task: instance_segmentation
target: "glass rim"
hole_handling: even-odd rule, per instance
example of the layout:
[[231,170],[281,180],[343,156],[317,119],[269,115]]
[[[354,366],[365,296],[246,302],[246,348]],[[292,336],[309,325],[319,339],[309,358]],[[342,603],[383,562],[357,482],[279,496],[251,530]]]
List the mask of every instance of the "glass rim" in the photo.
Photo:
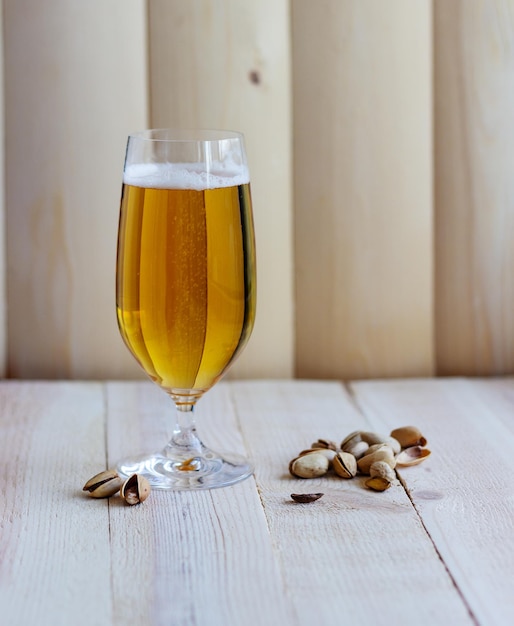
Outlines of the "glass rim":
[[237,139],[244,142],[244,136],[242,132],[238,131],[220,129],[186,128],[157,128],[153,129],[146,129],[141,131],[131,132],[128,136],[129,140],[134,139],[151,142],[176,143],[181,143],[216,142]]

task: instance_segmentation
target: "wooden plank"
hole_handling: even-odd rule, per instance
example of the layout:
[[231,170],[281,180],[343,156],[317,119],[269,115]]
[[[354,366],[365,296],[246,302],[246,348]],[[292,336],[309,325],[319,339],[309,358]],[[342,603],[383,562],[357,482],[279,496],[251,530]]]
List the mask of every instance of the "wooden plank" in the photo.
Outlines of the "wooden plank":
[[494,414],[496,419],[500,420],[503,424],[510,432],[514,432],[514,420],[512,419],[514,402],[514,386],[512,377],[498,378],[473,379],[473,389],[479,395],[482,402],[487,405]]
[[295,194],[296,311],[297,376],[308,378],[362,378],[407,375],[429,375],[433,372],[432,253],[431,3],[427,0],[386,2],[341,0],[299,0],[292,3]]
[[[225,624],[236,626],[250,622],[256,625],[293,624],[290,608],[283,594],[282,578],[254,480],[250,479],[231,488],[202,492],[172,492],[154,491],[143,506],[129,509],[113,499],[110,509],[114,623],[121,625],[132,623],[207,625]],[[150,383],[111,383],[108,387],[108,445],[111,464],[127,453],[163,447],[174,425],[169,397]],[[227,386],[220,384],[200,402],[198,428],[207,445],[241,453],[245,451]]]
[[95,378],[132,376],[140,373],[118,335],[114,305],[114,275],[118,213],[124,152],[127,133],[147,124],[146,36],[144,0],[73,2],[58,0],[42,3],[37,0],[8,0],[4,2],[7,211],[7,233],[9,322],[8,327],[9,375],[15,377],[56,378]]
[[[321,624],[362,623],[378,621],[385,624],[404,624],[412,621],[414,613],[416,623],[431,625],[437,623],[474,624],[407,495],[399,483],[383,493],[372,493],[363,486],[363,479],[346,480],[326,477],[308,481],[292,478],[287,471],[289,460],[320,436],[338,441],[354,429],[369,428],[370,421],[353,406],[352,400],[337,383],[289,381],[280,383],[264,382],[233,382],[231,388],[245,441],[256,463],[256,480],[284,578],[284,591],[295,610],[298,624]],[[297,505],[288,498],[291,492],[325,492],[323,498],[312,505]]]
[[245,135],[251,173],[257,247],[258,291],[258,309],[253,337],[231,373],[235,377],[289,377],[293,375],[294,327],[293,314],[292,183],[289,1],[285,0],[225,0],[219,3],[208,0],[154,0],[149,4],[150,28],[150,67],[151,123],[154,127],[201,127],[230,128],[242,131]]
[[[5,377],[7,357],[7,319],[6,278],[7,270],[5,246],[5,221],[6,217],[5,208],[5,156],[4,143],[5,133],[4,124],[5,120],[4,113],[4,69],[3,61],[0,65],[0,176],[0,378]],[[0,40],[1,50],[3,50],[3,7],[0,3]]]
[[[405,469],[399,472],[422,521],[458,588],[465,598],[476,621],[481,624],[512,624],[514,620],[514,601],[512,594],[514,539],[512,524],[514,513],[511,472],[514,447],[514,430],[512,423],[498,417],[497,410],[504,400],[491,401],[494,394],[483,395],[488,383],[450,379],[442,380],[384,382],[361,382],[352,385],[356,400],[374,427],[385,432],[399,425],[414,424],[421,428],[428,440],[433,455],[422,465]],[[512,395],[514,383],[509,381],[509,406],[512,418]]]
[[81,491],[84,481],[105,465],[104,403],[101,385],[92,383],[88,384],[16,383],[0,383],[0,571],[0,604],[3,624],[80,625],[110,625],[111,607],[108,510],[106,502],[89,500]]
[[514,16],[511,3],[500,0],[456,0],[452,2],[436,0],[434,4],[435,156],[436,277],[436,344],[438,373],[446,375],[482,375],[514,373],[514,327],[511,313],[514,306],[514,282],[511,277],[514,264],[514,214],[512,210],[514,183],[510,165],[514,157],[514,63],[511,51],[514,44]]

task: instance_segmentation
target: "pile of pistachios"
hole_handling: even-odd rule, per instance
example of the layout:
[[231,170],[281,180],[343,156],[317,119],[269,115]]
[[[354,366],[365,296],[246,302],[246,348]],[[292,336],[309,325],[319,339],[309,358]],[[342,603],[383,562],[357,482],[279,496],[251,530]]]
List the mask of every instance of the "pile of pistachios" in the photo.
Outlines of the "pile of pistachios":
[[143,475],[134,474],[125,480],[122,479],[115,470],[110,469],[98,473],[85,483],[83,490],[89,492],[89,495],[94,498],[107,498],[113,496],[119,492],[123,500],[130,506],[141,503],[148,497],[151,489],[147,479]]
[[[289,471],[295,477],[308,479],[321,477],[331,471],[343,479],[354,478],[358,473],[369,476],[365,483],[367,487],[375,491],[386,491],[396,480],[395,468],[417,465],[426,459],[431,453],[427,446],[427,440],[416,426],[406,426],[395,429],[387,436],[365,431],[354,431],[342,440],[340,445],[331,440],[319,439],[308,449],[302,451],[289,463]],[[323,494],[290,494],[294,501],[301,502],[311,502],[317,500]],[[306,497],[310,495],[315,496],[311,499]]]

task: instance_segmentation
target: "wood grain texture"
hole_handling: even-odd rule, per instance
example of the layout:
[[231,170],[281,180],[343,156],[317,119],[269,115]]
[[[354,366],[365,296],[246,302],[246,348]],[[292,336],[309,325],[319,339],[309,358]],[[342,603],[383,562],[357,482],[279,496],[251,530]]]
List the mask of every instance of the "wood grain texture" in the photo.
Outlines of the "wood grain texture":
[[[261,625],[293,623],[291,608],[284,595],[282,578],[254,480],[250,479],[229,489],[220,489],[207,492],[155,492],[151,494],[151,506],[128,509],[115,500],[110,508],[112,562],[117,564],[113,571],[113,592],[114,622],[121,625],[130,623],[159,625],[182,624],[223,624],[237,626],[247,623]],[[109,458],[112,464],[126,454],[154,449],[160,450],[168,440],[174,423],[171,401],[162,391],[147,383],[111,383],[107,389]],[[220,384],[199,403],[198,430],[205,443],[213,448],[246,454],[228,385]]]
[[105,466],[106,458],[104,431],[104,403],[101,385],[92,383],[79,385],[42,383],[11,384],[0,383],[0,602],[2,623],[24,626],[33,623],[64,626],[71,623],[83,626],[110,624],[111,610],[108,507],[105,501],[88,500],[80,490],[86,479]]
[[[5,158],[4,142],[5,136],[4,121],[4,69],[3,62],[0,66],[0,119],[3,121],[0,124],[0,378],[5,377],[7,362],[7,307],[6,288],[7,262],[5,246]],[[1,48],[3,51],[3,7],[0,3],[0,42]]]
[[292,185],[289,1],[283,0],[224,0],[216,2],[212,0],[154,0],[149,4],[151,124],[155,127],[200,127],[231,128],[245,133],[251,175],[257,247],[258,295],[256,323],[252,338],[231,374],[240,377],[289,377],[293,374],[294,328],[293,312]]
[[432,455],[422,466],[398,470],[424,525],[459,589],[469,604],[471,613],[479,624],[511,624],[514,620],[514,602],[511,585],[513,568],[514,536],[512,532],[514,513],[511,472],[514,435],[512,417],[514,380],[503,381],[500,388],[487,382],[449,379],[428,381],[399,381],[386,386],[380,382],[362,382],[351,385],[358,403],[374,427],[386,432],[399,425],[413,424],[418,426],[426,436]]
[[[255,477],[231,488],[194,493],[154,491],[142,506],[126,507],[117,496],[106,502],[91,499],[79,489],[87,478],[126,453],[162,445],[171,428],[169,398],[151,383],[0,382],[0,612],[6,624],[125,626],[130,623],[157,626],[278,625],[309,626],[314,623],[335,626],[342,622],[400,624],[447,624],[473,626],[512,625],[514,615],[511,587],[514,538],[512,533],[513,505],[510,471],[514,441],[514,380],[457,380],[362,381],[345,388],[336,382],[270,381],[221,383],[199,403],[198,423],[203,439],[214,447],[251,453],[256,469]],[[427,435],[433,455],[421,466],[398,470],[401,480],[384,493],[370,493],[359,477],[350,482],[330,476],[310,481],[291,478],[287,470],[289,459],[320,436],[338,441],[351,430],[363,428],[385,432],[406,422],[418,425]],[[294,504],[288,495],[294,492],[323,491],[325,495],[313,505]]]
[[[348,480],[326,477],[313,480],[292,479],[287,470],[290,459],[320,437],[341,441],[344,436],[357,429],[369,430],[370,421],[356,409],[351,399],[338,383],[276,382],[233,382],[232,390],[244,437],[256,464],[256,478],[271,534],[279,556],[287,595],[295,610],[298,624],[320,623],[334,626],[341,623],[364,623],[378,620],[384,624],[409,624],[415,607],[416,623],[431,625],[437,623],[472,624],[465,605],[461,601],[446,570],[403,488],[398,484],[383,493],[374,493],[365,488],[363,478]],[[312,505],[297,505],[288,498],[291,493],[324,492],[323,498]]]
[[301,1],[292,2],[295,189],[296,329],[297,376],[310,378],[362,378],[433,374],[432,228],[431,23],[431,2],[402,0],[392,3],[343,0]]
[[487,375],[514,372],[514,324],[512,318],[514,303],[514,283],[512,269],[514,265],[514,178],[511,173],[514,153],[514,8],[512,2],[500,0],[458,0],[451,2],[434,0],[435,147],[436,293],[436,326],[437,371],[441,374]]
[[117,225],[124,153],[127,133],[147,125],[147,105],[145,3],[141,0],[119,3],[64,1],[8,0],[4,1],[7,206],[7,283],[9,307],[8,332],[9,376],[29,378],[95,378],[136,375],[139,371],[123,345],[117,330],[114,302],[114,277]]

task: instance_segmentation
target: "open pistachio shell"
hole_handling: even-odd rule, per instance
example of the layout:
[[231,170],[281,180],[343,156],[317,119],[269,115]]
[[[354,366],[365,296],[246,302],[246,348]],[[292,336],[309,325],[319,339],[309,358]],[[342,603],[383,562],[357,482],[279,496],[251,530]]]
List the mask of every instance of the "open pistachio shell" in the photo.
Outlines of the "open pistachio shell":
[[412,446],[404,449],[401,453],[397,455],[396,460],[398,466],[409,466],[416,465],[420,463],[426,459],[431,453],[429,449],[418,446]]
[[148,480],[144,477],[138,474],[134,474],[126,480],[121,489],[121,495],[127,504],[132,505],[141,503],[146,500],[151,490]]
[[356,475],[357,471],[357,462],[355,458],[352,454],[345,452],[340,452],[333,458],[333,469],[337,475],[343,478],[352,478]]
[[369,488],[375,491],[384,491],[391,486],[391,482],[387,479],[380,476],[376,476],[366,480],[365,485]]

